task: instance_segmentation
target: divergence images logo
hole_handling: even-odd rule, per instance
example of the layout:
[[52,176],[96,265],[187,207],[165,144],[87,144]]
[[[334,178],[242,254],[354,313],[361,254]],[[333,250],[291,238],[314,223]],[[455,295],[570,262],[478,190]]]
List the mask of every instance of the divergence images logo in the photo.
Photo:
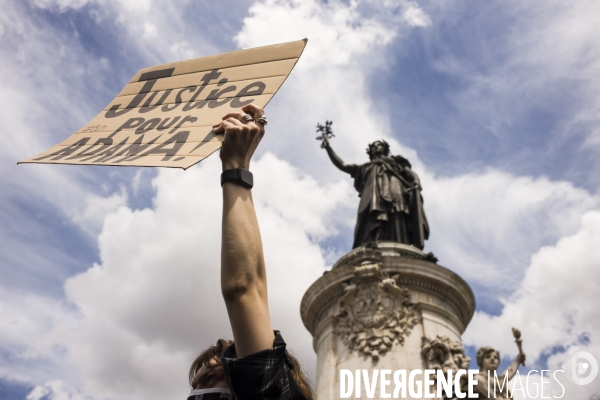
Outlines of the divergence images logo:
[[[586,385],[592,382],[596,377],[598,373],[598,363],[596,359],[589,353],[582,351],[580,351],[575,353],[572,359],[572,374],[574,383],[578,385]],[[589,374],[585,377],[581,378],[580,376],[582,376],[589,371]]]

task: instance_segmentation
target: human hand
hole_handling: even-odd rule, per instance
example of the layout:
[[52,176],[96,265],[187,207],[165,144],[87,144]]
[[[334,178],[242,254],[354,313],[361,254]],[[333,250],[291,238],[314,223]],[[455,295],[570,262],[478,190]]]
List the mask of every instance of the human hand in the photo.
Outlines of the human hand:
[[[250,160],[265,133],[265,128],[263,124],[255,121],[259,118],[264,116],[264,110],[252,103],[241,108],[244,113],[236,112],[227,114],[222,118],[223,122],[213,126],[215,134],[224,134],[220,157],[222,162],[223,170],[241,167],[249,169]],[[253,119],[246,122],[242,122],[245,115],[250,115]]]
[[323,137],[321,145],[321,148],[325,148],[325,149],[329,148],[329,143],[327,138],[325,137]]

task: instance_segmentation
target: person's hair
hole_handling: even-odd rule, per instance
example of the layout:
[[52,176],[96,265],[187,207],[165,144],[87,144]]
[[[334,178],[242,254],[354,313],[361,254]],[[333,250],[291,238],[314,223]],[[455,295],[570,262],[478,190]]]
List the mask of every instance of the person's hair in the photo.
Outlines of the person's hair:
[[372,159],[372,151],[374,148],[376,143],[380,143],[383,145],[384,149],[384,155],[388,156],[390,152],[390,148],[388,143],[384,140],[379,140],[369,144],[369,146],[366,150],[368,155],[369,155],[370,159]]
[[[199,369],[204,365],[208,368],[214,368],[222,365],[221,358],[222,352],[233,344],[232,340],[219,339],[215,345],[207,347],[205,350],[200,353],[192,363],[189,370],[189,383],[192,387],[192,382]],[[288,354],[293,364],[292,375],[304,395],[310,400],[314,400],[315,398],[310,381],[309,381],[296,357],[288,351]],[[211,360],[215,360],[217,364],[210,365]]]
[[481,368],[483,367],[483,360],[488,354],[492,353],[496,353],[498,357],[499,361],[500,359],[500,355],[499,351],[489,346],[485,346],[478,349],[476,357],[478,366]]
[[[223,339],[219,339],[216,344],[217,345],[210,346],[203,350],[195,359],[192,363],[189,370],[189,383],[192,387],[192,382],[195,376],[198,371],[203,365],[209,368],[213,368],[221,364],[221,355],[225,349],[232,345],[233,341]],[[215,360],[219,364],[211,366],[210,364],[211,360]]]

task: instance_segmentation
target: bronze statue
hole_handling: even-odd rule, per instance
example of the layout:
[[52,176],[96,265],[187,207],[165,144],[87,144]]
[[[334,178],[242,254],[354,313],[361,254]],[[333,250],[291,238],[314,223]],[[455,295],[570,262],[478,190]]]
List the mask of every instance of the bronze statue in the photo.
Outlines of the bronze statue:
[[392,241],[412,245],[420,249],[424,248],[424,242],[429,236],[429,228],[423,207],[420,182],[416,173],[412,171],[410,162],[402,156],[390,156],[388,143],[382,140],[370,144],[367,150],[370,161],[362,165],[350,164],[345,164],[330,146],[328,139],[332,137],[331,122],[327,121],[326,126],[317,125],[317,131],[323,134],[316,138],[323,141],[321,147],[325,148],[332,162],[338,169],[351,175],[354,179],[354,185],[361,198],[359,205],[357,222],[355,231],[353,248],[379,241]]

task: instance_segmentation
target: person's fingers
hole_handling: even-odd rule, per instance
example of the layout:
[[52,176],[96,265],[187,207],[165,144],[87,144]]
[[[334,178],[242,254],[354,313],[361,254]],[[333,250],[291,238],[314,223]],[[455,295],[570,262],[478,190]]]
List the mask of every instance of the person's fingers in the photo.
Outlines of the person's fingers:
[[[248,115],[250,114],[235,112],[231,112],[233,113],[229,113],[222,117],[222,121],[228,120],[234,125],[238,125],[232,120],[243,121],[244,116]],[[213,125],[213,129],[216,134],[224,133],[225,127],[223,126],[223,122],[221,122],[221,123]]]
[[213,125],[213,132],[216,134],[225,134],[226,129],[230,129],[235,126],[234,125],[226,121],[216,125]]
[[232,131],[239,130],[243,125],[240,121],[235,118],[232,118],[232,117],[227,120],[223,121],[223,122],[220,127],[220,133],[223,133],[227,138],[228,132],[230,135]]
[[261,138],[264,136],[265,130],[263,125],[255,122],[253,121],[251,121],[245,124],[245,125],[249,127],[250,129],[255,131],[259,133]]
[[255,120],[265,115],[264,110],[260,107],[254,104],[249,104],[241,108],[243,111],[253,116]]
[[261,131],[254,123],[243,123],[238,119],[234,117],[230,117],[223,121],[222,126],[223,132],[226,136],[229,131],[230,134],[234,132],[240,132],[244,131],[248,129],[252,130]]
[[235,118],[241,121],[243,117],[245,114],[237,112],[231,112],[233,113],[229,113],[222,117],[222,120],[226,120],[229,118]]
[[253,116],[254,120],[248,123],[248,126],[257,128],[261,134],[261,138],[265,133],[265,128],[266,122],[258,121],[257,120],[265,115],[264,110],[260,107],[254,104],[249,104],[241,108],[243,111]]
[[224,130],[223,123],[221,123],[213,125],[213,130],[215,134],[223,134],[224,132]]
[[[226,124],[230,124],[233,126],[241,127],[245,126],[245,124],[241,122],[241,120],[237,118],[233,117],[229,117],[223,121]],[[229,125],[225,127],[229,127]]]

